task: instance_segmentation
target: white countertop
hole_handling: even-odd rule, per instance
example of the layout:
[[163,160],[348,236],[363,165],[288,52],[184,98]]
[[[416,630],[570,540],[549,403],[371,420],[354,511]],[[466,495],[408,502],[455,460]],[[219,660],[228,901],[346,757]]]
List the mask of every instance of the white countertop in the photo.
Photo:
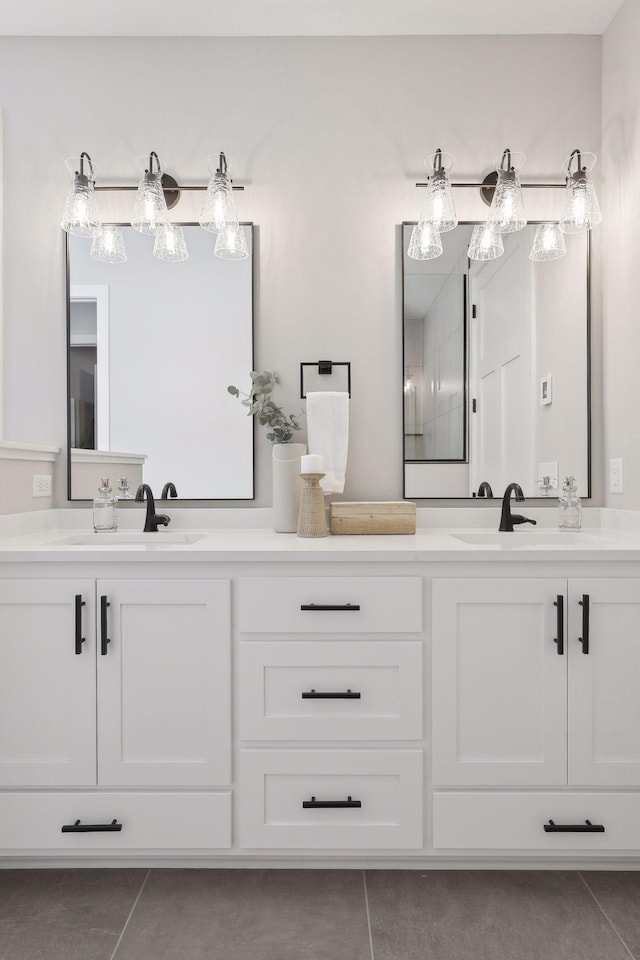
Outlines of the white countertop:
[[[556,512],[533,508],[526,512],[538,518],[538,526],[515,530],[512,534],[497,534],[492,510],[424,511],[418,522],[431,522],[431,527],[419,526],[416,535],[390,536],[333,536],[315,539],[302,539],[293,534],[279,534],[266,527],[230,526],[211,527],[197,526],[198,521],[210,520],[216,511],[174,511],[170,530],[147,535],[146,542],[126,542],[140,537],[142,511],[122,511],[121,534],[102,536],[92,532],[90,510],[55,510],[0,519],[0,562],[73,561],[90,562],[162,562],[173,561],[202,562],[287,561],[292,562],[361,561],[466,561],[470,562],[531,561],[640,561],[640,516],[631,512],[592,509],[586,512],[583,531],[568,532],[555,529]],[[458,515],[462,525],[443,527],[436,524]],[[187,543],[170,542],[177,533],[196,541]],[[224,523],[233,522],[234,511],[225,511]],[[267,511],[255,511],[256,519],[264,521]],[[242,524],[251,511],[236,514]],[[70,539],[85,539],[87,543],[64,543]]]

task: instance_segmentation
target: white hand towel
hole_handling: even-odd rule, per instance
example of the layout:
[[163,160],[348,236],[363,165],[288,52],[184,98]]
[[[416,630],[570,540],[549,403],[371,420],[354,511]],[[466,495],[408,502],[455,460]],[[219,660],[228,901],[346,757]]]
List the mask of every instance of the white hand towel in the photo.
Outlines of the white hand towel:
[[342,493],[344,489],[348,447],[349,415],[349,395],[345,392],[328,392],[307,392],[307,443],[309,452],[323,456],[323,468],[325,475],[320,484],[325,494],[334,493]]

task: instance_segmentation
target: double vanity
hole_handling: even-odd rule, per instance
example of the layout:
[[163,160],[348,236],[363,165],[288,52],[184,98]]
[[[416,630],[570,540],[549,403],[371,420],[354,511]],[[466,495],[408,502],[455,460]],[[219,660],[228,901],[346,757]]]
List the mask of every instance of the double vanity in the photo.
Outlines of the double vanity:
[[465,511],[466,529],[445,526],[458,511],[422,510],[416,536],[336,537],[313,541],[246,527],[207,529],[203,511],[175,511],[171,531],[139,533],[140,511],[122,511],[123,531],[99,536],[88,531],[88,510],[57,510],[21,528],[17,517],[0,530],[0,855],[4,863],[127,863],[367,865],[624,864],[640,857],[640,525],[622,532],[616,511],[586,510],[583,531],[554,530],[555,511],[536,508],[537,527],[498,534],[491,509]]

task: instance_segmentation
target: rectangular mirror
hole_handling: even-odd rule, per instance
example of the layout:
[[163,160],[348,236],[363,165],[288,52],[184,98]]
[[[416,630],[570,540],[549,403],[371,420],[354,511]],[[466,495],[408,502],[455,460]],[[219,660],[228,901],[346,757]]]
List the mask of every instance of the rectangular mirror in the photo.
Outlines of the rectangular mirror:
[[254,498],[254,446],[253,421],[226,389],[229,384],[245,384],[253,367],[253,225],[243,225],[250,253],[248,260],[228,261],[213,257],[213,237],[195,224],[185,224],[183,228],[190,258],[182,262],[164,262],[153,257],[153,239],[127,226],[122,227],[128,260],[111,265],[90,258],[91,241],[67,234],[69,499],[93,499],[102,476],[108,476],[115,492],[120,478],[126,476],[134,493],[141,482],[149,483],[157,497],[165,483],[172,481],[182,499],[246,500]]
[[412,498],[472,498],[483,482],[489,484],[495,497],[501,497],[508,482],[519,482],[527,497],[558,496],[566,475],[575,476],[581,496],[590,496],[589,234],[566,236],[567,255],[554,261],[530,261],[529,256],[537,224],[531,224],[517,233],[503,235],[505,254],[491,261],[471,261],[466,254],[474,224],[465,223],[442,235],[443,254],[435,260],[416,261],[406,255],[414,224],[402,224],[403,266],[404,497]]

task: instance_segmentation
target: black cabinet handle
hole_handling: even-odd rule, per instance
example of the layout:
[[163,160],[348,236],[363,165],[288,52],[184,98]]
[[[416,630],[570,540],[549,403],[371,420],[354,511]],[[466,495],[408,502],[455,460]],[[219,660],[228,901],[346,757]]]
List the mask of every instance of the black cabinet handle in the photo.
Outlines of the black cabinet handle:
[[310,801],[303,801],[302,805],[304,809],[329,809],[333,808],[337,809],[348,808],[361,808],[362,805],[361,801],[355,800],[354,801],[350,795],[347,800],[331,801],[317,801],[314,795]]
[[82,607],[86,605],[82,599],[82,595],[75,595],[75,654],[78,655],[82,654],[82,644],[85,642],[86,638],[82,637]]
[[355,692],[350,689],[344,692],[319,692],[312,688],[311,691],[306,692],[306,691],[301,694],[302,699],[339,699],[352,700],[361,699],[361,695],[360,692]]
[[342,605],[328,604],[312,604],[304,604],[300,606],[301,611],[360,611],[360,604],[346,604]]
[[583,593],[582,600],[579,602],[582,607],[582,635],[579,639],[579,641],[582,645],[582,653],[588,655],[590,651],[589,646],[590,612],[590,596]]
[[108,636],[108,623],[107,610],[110,605],[106,596],[102,595],[100,599],[101,615],[101,655],[103,656],[107,655],[110,639]]
[[72,824],[63,825],[61,829],[61,833],[80,833],[103,832],[121,832],[123,825],[115,819],[110,823],[106,824],[84,824],[78,819]]
[[551,818],[544,826],[544,832],[549,833],[604,833],[605,829],[604,825],[598,824],[594,824],[589,820],[585,820],[584,824],[556,824]]
[[557,637],[553,640],[557,645],[557,651],[558,655],[564,655],[564,596],[560,593],[554,603],[557,609]]

